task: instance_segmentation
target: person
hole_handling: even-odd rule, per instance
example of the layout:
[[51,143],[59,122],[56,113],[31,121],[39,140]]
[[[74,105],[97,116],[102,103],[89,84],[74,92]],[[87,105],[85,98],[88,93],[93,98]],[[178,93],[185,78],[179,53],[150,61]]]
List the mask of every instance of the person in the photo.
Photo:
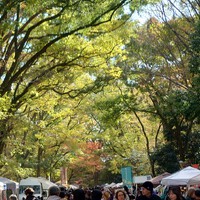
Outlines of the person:
[[109,189],[110,195],[110,199],[108,200],[113,200],[115,195],[115,189],[110,187]]
[[25,200],[35,200],[38,199],[34,196],[34,192],[33,188],[29,187],[27,188],[26,188],[24,192],[26,196]]
[[126,185],[122,188],[124,188],[124,190],[127,194],[129,198],[129,199],[133,199],[133,196],[130,192],[127,186]]
[[11,194],[9,197],[9,200],[18,200],[17,196],[15,194]]
[[195,192],[195,200],[200,200],[200,189],[196,189]]
[[49,195],[47,199],[48,200],[60,200],[60,195],[59,197],[60,193],[60,188],[59,187],[55,185],[56,186],[51,186],[48,190]]
[[123,190],[117,190],[115,194],[115,199],[118,200],[125,200],[126,198],[126,192]]
[[83,189],[77,189],[73,191],[73,200],[85,200],[85,193]]
[[185,200],[185,199],[182,195],[181,190],[179,186],[171,186],[170,188],[169,186],[168,195],[168,199],[171,200]]
[[110,200],[111,195],[109,191],[103,191],[103,200]]
[[162,193],[160,197],[161,199],[162,200],[167,200],[168,196],[168,194],[169,186],[165,186],[167,187],[164,187],[163,195]]
[[143,183],[141,187],[141,192],[142,194],[135,199],[137,200],[161,200],[161,198],[157,195],[153,193],[153,183],[149,181],[147,181]]
[[88,188],[89,189],[85,189],[85,200],[91,200],[91,193],[92,193],[90,189]]
[[141,188],[141,186],[137,187],[136,193],[135,197],[136,195],[136,199],[140,196],[142,195]]
[[128,196],[130,200],[136,199],[134,198],[136,197],[132,194],[131,193],[126,185],[124,186],[124,190]]
[[59,198],[60,196],[60,200],[66,200],[66,195],[65,191],[60,191]]
[[94,200],[101,200],[102,196],[102,194],[101,190],[98,189],[94,189],[92,192],[91,199]]
[[194,187],[190,187],[187,192],[186,199],[187,200],[195,200],[195,188]]

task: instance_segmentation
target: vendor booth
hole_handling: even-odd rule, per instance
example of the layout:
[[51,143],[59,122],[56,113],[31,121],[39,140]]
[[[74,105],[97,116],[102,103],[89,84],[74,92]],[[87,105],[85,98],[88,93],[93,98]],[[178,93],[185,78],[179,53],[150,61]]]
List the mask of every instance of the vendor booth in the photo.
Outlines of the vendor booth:
[[16,182],[4,177],[0,177],[0,200],[8,200],[8,199],[11,194],[17,194],[17,191],[18,183],[16,183]]
[[184,185],[188,186],[195,185],[199,185],[200,183],[200,170],[189,166],[190,167],[187,167],[162,179],[161,184],[164,185]]

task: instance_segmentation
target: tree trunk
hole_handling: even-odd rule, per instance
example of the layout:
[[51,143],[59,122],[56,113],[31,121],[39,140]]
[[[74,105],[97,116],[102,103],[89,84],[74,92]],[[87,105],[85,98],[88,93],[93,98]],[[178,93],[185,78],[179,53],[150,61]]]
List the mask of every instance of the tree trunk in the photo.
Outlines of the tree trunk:
[[41,176],[41,161],[42,153],[43,151],[41,147],[39,147],[38,150],[38,156],[37,169],[37,173],[36,171],[37,177],[39,177]]
[[0,155],[3,154],[5,146],[6,146],[5,140],[9,132],[9,129],[7,127],[7,123],[8,119],[4,119],[6,120],[0,120]]

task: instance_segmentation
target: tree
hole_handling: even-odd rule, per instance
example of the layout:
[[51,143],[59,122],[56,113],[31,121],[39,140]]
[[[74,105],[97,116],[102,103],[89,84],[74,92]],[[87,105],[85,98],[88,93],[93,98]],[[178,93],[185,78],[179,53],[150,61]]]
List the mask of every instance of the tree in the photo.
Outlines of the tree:
[[[1,50],[0,71],[1,82],[0,83],[0,103],[1,107],[0,118],[0,125],[1,137],[0,144],[1,166],[10,168],[13,177],[20,178],[31,174],[49,176],[55,173],[55,180],[57,175],[56,172],[58,168],[69,163],[70,159],[74,158],[75,150],[79,141],[88,139],[85,135],[88,121],[83,116],[78,107],[87,95],[93,92],[96,93],[103,90],[104,86],[108,84],[113,79],[119,76],[120,70],[115,64],[120,59],[125,36],[128,36],[128,31],[124,32],[116,31],[126,23],[133,11],[142,5],[137,1],[125,0],[109,1],[111,0],[101,1],[97,0],[93,1],[62,1],[58,0],[54,1],[50,0],[43,2],[38,0],[34,1],[26,1],[20,0],[14,1],[10,0],[1,2],[0,29],[1,36],[0,45]],[[1,174],[7,175],[9,172],[2,168]],[[16,170],[12,171],[11,165],[14,164]],[[52,159],[52,151],[55,158],[56,159]],[[127,8],[130,4],[130,10]]]
[[[193,4],[188,5],[187,9],[192,5],[194,10],[190,16],[182,16],[181,18],[180,11],[178,16],[172,16],[175,18],[168,19],[166,14],[163,10],[166,6],[162,4],[162,16],[166,20],[162,23],[154,18],[151,18],[143,28],[138,28],[137,35],[133,35],[128,45],[125,46],[129,49],[128,60],[121,65],[124,72],[123,78],[128,87],[139,89],[145,96],[149,97],[149,105],[142,111],[145,113],[149,113],[159,118],[166,141],[170,142],[171,145],[176,147],[176,151],[178,160],[184,160],[186,159],[189,146],[188,142],[195,128],[198,117],[196,106],[196,97],[190,92],[193,91],[192,82],[192,77],[190,73],[188,64],[191,53],[189,46],[189,33],[194,31],[194,25],[197,17],[198,19],[197,5]],[[172,4],[172,0],[170,3],[175,10],[177,9],[176,4]]]
[[[142,109],[145,104],[144,101],[142,104],[136,101],[140,98],[140,93],[136,93],[135,96],[131,95],[131,91],[124,87],[123,83],[117,80],[114,85],[109,86],[104,89],[104,92],[100,93],[95,97],[94,101],[95,103],[94,108],[91,108],[91,115],[96,122],[95,129],[97,134],[93,134],[95,138],[101,141],[103,148],[102,147],[103,153],[102,158],[113,173],[119,173],[122,166],[132,166],[134,169],[134,174],[141,175],[139,174],[149,173],[149,164],[147,161],[147,156],[144,152],[148,148],[150,155],[152,151],[156,140],[160,140],[159,136],[155,139],[153,133],[159,128],[155,122],[157,120],[153,118],[146,114],[145,116],[140,113],[140,109]],[[149,145],[147,148],[145,144]],[[148,124],[151,123],[151,126]]]
[[79,149],[79,151],[76,151],[76,157],[75,157],[73,162],[68,164],[68,182],[73,183],[77,182],[78,180],[82,185],[91,186],[98,185],[100,172],[103,168],[104,164],[101,158],[101,150],[102,146],[100,142],[98,141],[89,141],[81,142],[78,144],[82,146]]
[[177,156],[177,154],[175,148],[169,143],[162,146],[161,144],[160,147],[153,153],[152,158],[154,161],[155,159],[156,168],[156,172],[159,174],[161,174],[165,172],[173,173],[179,170],[180,166],[179,167],[179,162]]
[[[49,0],[44,2],[38,1],[2,1],[1,6],[2,15],[0,19],[1,25],[1,69],[0,73],[1,79],[0,91],[1,101],[3,108],[1,112],[1,135],[0,148],[2,153],[5,146],[5,139],[9,134],[12,128],[8,122],[17,111],[18,113],[23,106],[28,105],[26,101],[42,97],[45,91],[49,90],[61,94],[65,94],[72,98],[74,98],[81,93],[85,93],[100,86],[95,86],[96,82],[102,81],[96,78],[96,81],[90,78],[85,86],[74,88],[71,83],[77,78],[76,74],[81,67],[85,73],[96,75],[95,71],[98,72],[95,68],[104,64],[107,57],[104,52],[100,52],[103,59],[97,59],[96,63],[91,63],[91,59],[100,56],[91,43],[91,49],[87,48],[88,40],[88,35],[96,37],[100,34],[100,30],[104,31],[104,24],[109,23],[112,19],[117,17],[116,14],[119,9],[123,10],[123,6],[131,2],[127,0],[115,1],[72,1],[53,1]],[[123,13],[121,11],[121,18],[118,16],[119,22],[112,25],[111,30],[125,21],[122,19]],[[111,48],[105,53],[112,52]]]
[[192,53],[191,54],[189,66],[190,71],[192,75],[192,85],[193,87],[191,92],[190,93],[192,100],[193,98],[193,103],[194,107],[193,108],[196,112],[197,118],[197,122],[199,122],[199,114],[198,116],[199,110],[199,99],[200,89],[199,85],[200,79],[200,72],[199,68],[200,64],[200,51],[199,53],[200,41],[199,37],[200,29],[200,21],[198,18],[198,20],[195,27],[195,31],[191,34],[190,38],[191,50]]

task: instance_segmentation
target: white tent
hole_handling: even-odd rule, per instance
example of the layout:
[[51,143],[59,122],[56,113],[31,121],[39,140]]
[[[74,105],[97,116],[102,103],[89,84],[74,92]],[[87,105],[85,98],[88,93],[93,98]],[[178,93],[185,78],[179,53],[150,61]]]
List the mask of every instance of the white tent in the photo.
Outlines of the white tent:
[[177,172],[172,174],[169,176],[162,179],[161,184],[164,185],[187,185],[187,186],[200,184],[200,170],[197,169],[189,166]]

